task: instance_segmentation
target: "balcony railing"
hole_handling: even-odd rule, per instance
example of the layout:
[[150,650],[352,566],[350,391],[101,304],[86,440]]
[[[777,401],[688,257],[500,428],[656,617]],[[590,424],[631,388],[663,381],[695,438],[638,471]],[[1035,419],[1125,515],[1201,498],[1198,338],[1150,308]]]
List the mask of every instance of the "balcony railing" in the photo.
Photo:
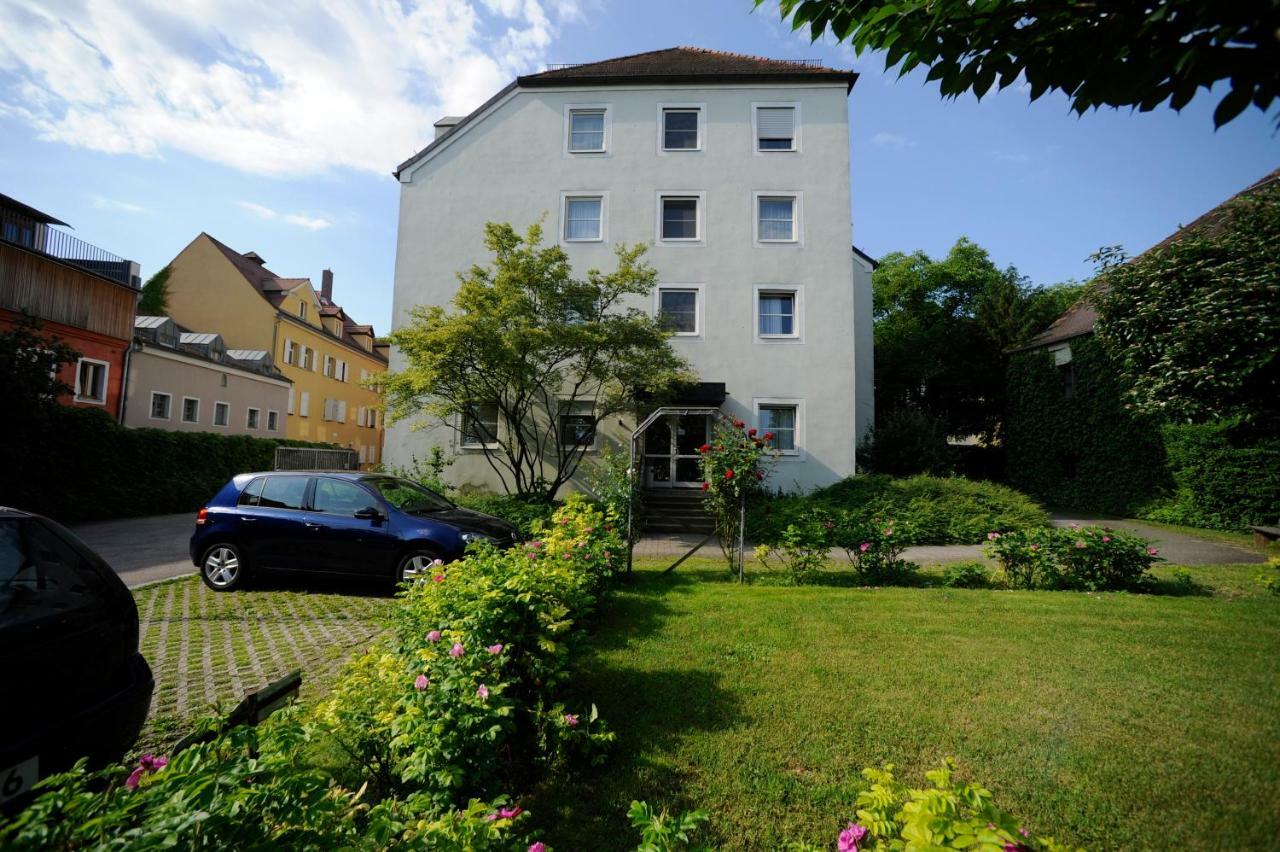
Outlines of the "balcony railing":
[[134,288],[139,286],[136,264],[126,259],[90,244],[67,233],[8,210],[0,209],[0,240],[52,257],[90,272]]

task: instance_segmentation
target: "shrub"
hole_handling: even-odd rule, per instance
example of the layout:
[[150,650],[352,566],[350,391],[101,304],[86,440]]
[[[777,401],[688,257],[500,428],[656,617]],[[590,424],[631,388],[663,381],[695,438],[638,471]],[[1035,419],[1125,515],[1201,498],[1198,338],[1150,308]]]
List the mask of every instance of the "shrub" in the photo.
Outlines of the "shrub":
[[635,852],[675,852],[686,849],[702,849],[706,847],[693,846],[691,835],[709,819],[709,811],[699,810],[670,816],[666,811],[656,812],[645,802],[632,801],[628,813],[632,826],[640,831],[641,840]]
[[827,561],[831,544],[831,529],[834,523],[828,518],[811,516],[798,524],[789,524],[776,542],[769,542],[758,544],[754,552],[760,561],[770,566],[775,558],[788,573],[791,581],[798,584],[806,581],[812,573]]
[[613,513],[622,529],[626,527],[629,510],[631,513],[631,541],[639,541],[644,524],[643,502],[640,498],[640,477],[633,475],[630,465],[630,457],[626,453],[605,448],[600,455],[599,462],[592,470],[589,477],[589,485],[599,502]]
[[501,518],[510,522],[516,526],[522,538],[527,538],[533,534],[535,524],[549,520],[559,504],[548,502],[538,496],[471,494],[450,493],[449,497],[458,505]]
[[991,578],[991,570],[980,561],[954,563],[946,566],[943,572],[943,585],[950,588],[978,589],[989,587]]
[[1057,573],[1054,553],[1055,529],[1033,529],[1029,530],[1017,530],[1001,533],[993,531],[988,533],[989,543],[986,549],[987,555],[999,560],[1006,581],[1012,588],[1029,589],[1055,586]]
[[1090,590],[1136,589],[1146,578],[1149,567],[1158,559],[1157,551],[1147,540],[1133,534],[1104,527],[1081,527],[1073,524],[1070,528],[989,533],[988,555],[999,559],[1007,581],[1016,588],[1030,589],[1040,588]]
[[723,418],[715,424],[710,442],[699,447],[705,505],[715,521],[716,530],[722,549],[731,565],[737,563],[740,568],[742,555],[738,549],[744,507],[759,501],[764,492],[764,483],[776,458],[776,452],[768,444],[773,438],[772,432],[759,433],[755,427],[748,428],[743,420]]
[[859,448],[858,455],[860,463],[868,472],[900,476],[919,474],[946,475],[954,471],[958,455],[948,443],[945,423],[913,406],[906,406],[891,410],[880,417]]
[[866,521],[846,511],[835,527],[835,544],[843,549],[855,571],[863,582],[884,585],[903,585],[914,579],[918,567],[900,557],[913,542],[913,531],[909,524],[900,524],[893,519],[872,518]]

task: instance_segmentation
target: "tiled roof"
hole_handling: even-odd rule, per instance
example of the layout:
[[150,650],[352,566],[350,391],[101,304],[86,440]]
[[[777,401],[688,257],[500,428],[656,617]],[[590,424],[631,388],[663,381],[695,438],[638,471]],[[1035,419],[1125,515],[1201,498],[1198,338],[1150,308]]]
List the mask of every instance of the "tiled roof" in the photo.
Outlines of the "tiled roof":
[[831,68],[806,60],[781,60],[696,47],[680,46],[587,63],[555,67],[541,73],[518,77],[520,86],[539,86],[618,82],[695,82],[706,79],[716,82],[805,81],[822,80],[845,83],[851,89],[858,75],[851,71]]
[[1097,317],[1096,309],[1083,298],[1071,306],[1046,329],[1013,351],[1038,348],[1061,342],[1092,333]]

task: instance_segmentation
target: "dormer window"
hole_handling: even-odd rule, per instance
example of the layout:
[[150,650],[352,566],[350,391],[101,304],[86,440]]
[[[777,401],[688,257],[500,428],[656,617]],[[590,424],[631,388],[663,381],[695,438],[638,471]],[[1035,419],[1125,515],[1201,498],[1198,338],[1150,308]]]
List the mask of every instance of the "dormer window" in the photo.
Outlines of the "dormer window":
[[298,309],[298,316],[303,319],[306,319],[307,315],[307,305],[305,301],[300,303]]

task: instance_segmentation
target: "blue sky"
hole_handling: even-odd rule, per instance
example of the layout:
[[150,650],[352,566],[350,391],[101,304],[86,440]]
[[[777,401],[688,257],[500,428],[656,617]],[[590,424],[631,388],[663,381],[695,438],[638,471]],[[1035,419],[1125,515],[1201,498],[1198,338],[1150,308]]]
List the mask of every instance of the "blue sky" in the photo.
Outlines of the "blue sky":
[[1041,284],[1089,276],[1088,254],[1105,244],[1140,251],[1280,164],[1280,142],[1268,117],[1253,110],[1215,133],[1210,117],[1216,96],[1200,97],[1183,111],[1070,113],[1063,97],[1050,94],[1032,105],[1017,86],[983,99],[942,100],[920,71],[902,80],[882,71],[882,58],[795,35],[767,8],[753,13],[751,0],[405,0],[397,7],[372,2],[278,3],[209,0],[28,3],[0,3],[0,190],[72,224],[78,237],[142,263],[145,277],[159,268],[203,229],[241,251],[256,250],[279,275],[318,277],[323,267],[335,270],[337,299],[358,319],[385,331],[389,323],[398,193],[391,169],[431,137],[430,123],[441,114],[467,112],[518,73],[540,70],[546,63],[581,62],[683,44],[782,58],[812,58],[862,74],[850,97],[854,242],[873,256],[919,248],[938,256],[963,235]]

